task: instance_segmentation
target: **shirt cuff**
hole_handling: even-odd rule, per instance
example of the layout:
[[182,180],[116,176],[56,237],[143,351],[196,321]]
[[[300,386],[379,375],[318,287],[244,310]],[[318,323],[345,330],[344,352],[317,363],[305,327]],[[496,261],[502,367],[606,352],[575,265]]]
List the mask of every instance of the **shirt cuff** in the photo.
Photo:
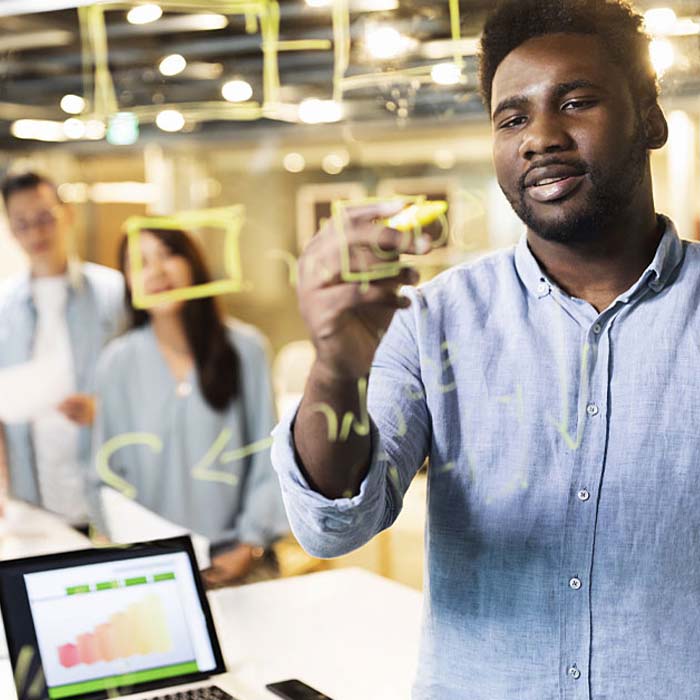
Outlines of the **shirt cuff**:
[[380,450],[380,438],[375,426],[371,423],[373,452],[369,471],[361,483],[359,491],[355,496],[329,499],[311,488],[297,463],[292,428],[298,409],[299,403],[288,410],[273,431],[272,464],[278,475],[292,530],[305,549],[316,556],[327,557],[338,556],[362,545],[380,530],[385,517],[387,473],[387,455]]

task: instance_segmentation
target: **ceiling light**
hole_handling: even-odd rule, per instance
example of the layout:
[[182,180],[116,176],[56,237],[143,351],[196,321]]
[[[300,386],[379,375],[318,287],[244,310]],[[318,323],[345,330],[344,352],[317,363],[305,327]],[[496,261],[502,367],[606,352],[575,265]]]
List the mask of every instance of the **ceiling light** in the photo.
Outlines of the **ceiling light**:
[[328,174],[332,175],[339,174],[343,169],[347,163],[341,154],[331,153],[325,156],[322,161],[322,169]]
[[685,17],[677,20],[672,32],[672,36],[691,36],[700,34],[700,24],[692,19]]
[[393,27],[387,26],[372,26],[367,28],[364,41],[367,52],[374,58],[382,60],[395,58],[407,52],[416,43],[412,39],[403,35]]
[[674,27],[677,21],[677,17],[673,9],[664,7],[651,9],[644,13],[644,21],[646,30],[653,35],[666,35],[672,33]]
[[229,23],[227,17],[221,14],[209,13],[204,13],[200,14],[192,14],[187,16],[189,25],[188,29],[191,31],[200,30],[205,31],[222,29],[227,27]]
[[448,148],[441,148],[434,152],[433,160],[436,166],[441,169],[446,170],[453,168],[456,162],[456,156],[453,150]]
[[342,107],[338,102],[331,100],[322,100],[314,98],[309,98],[301,102],[298,109],[298,115],[300,120],[305,123],[312,124],[338,122],[342,117]]
[[421,56],[430,60],[436,60],[453,58],[456,55],[463,57],[468,56],[475,56],[479,53],[480,37],[466,37],[457,40],[449,39],[438,39],[421,43],[419,51]]
[[366,12],[389,11],[395,10],[399,8],[399,4],[398,0],[350,0],[349,5],[350,12]]
[[244,102],[248,100],[252,97],[253,91],[251,85],[246,81],[239,79],[235,79],[225,83],[222,87],[221,92],[224,99],[230,102]]
[[[20,51],[29,49],[46,48],[57,46],[64,46],[72,43],[75,39],[73,32],[66,30],[52,29],[50,30],[25,32],[19,33],[7,33],[0,38],[0,53],[8,53],[14,51]],[[2,12],[4,17],[7,10],[3,7]],[[26,1],[27,0],[23,0],[23,5]]]
[[318,8],[330,7],[332,4],[332,0],[304,0],[309,7]]
[[149,3],[133,7],[127,14],[127,21],[132,24],[145,24],[153,22],[157,20],[162,16],[163,12],[159,5]]
[[58,121],[31,119],[21,119],[12,123],[10,131],[14,137],[20,139],[27,139],[51,142],[61,142],[66,141],[63,122]]
[[436,84],[443,85],[454,85],[459,83],[461,79],[461,69],[456,63],[452,62],[435,64],[431,70],[431,78]]
[[106,133],[106,127],[105,123],[99,120],[94,119],[92,120],[88,120],[85,124],[85,138],[92,140],[100,140],[104,138]]
[[283,165],[286,170],[291,173],[298,173],[303,171],[306,165],[304,157],[300,154],[295,152],[292,152],[285,155],[283,159]]
[[128,181],[123,182],[104,182],[94,183],[90,188],[90,199],[95,202],[100,203],[138,203],[149,204],[155,202],[158,194],[156,185],[151,183],[147,183]]
[[84,122],[77,118],[73,117],[65,120],[63,124],[64,133],[68,139],[80,139],[84,137],[86,132],[86,126]]
[[60,106],[63,111],[69,114],[80,114],[85,108],[85,100],[80,96],[72,94],[65,94],[60,101]]
[[88,201],[89,187],[86,183],[79,182],[75,183],[63,183],[57,186],[57,190],[61,201],[67,203],[84,203]]
[[181,54],[170,54],[162,59],[158,67],[161,74],[165,76],[174,76],[184,71],[187,65],[186,59]]
[[213,63],[201,61],[192,61],[187,64],[188,77],[200,80],[216,80],[221,77],[223,70],[223,65],[220,63]]
[[136,114],[129,112],[118,112],[110,117],[106,134],[107,142],[113,145],[132,145],[138,141],[139,133],[139,122]]
[[176,132],[181,130],[185,124],[185,117],[177,110],[168,109],[159,112],[156,118],[156,125],[162,130],[168,132]]
[[650,43],[649,47],[652,64],[658,76],[661,77],[673,64],[675,60],[675,55],[673,45],[666,39],[653,39]]

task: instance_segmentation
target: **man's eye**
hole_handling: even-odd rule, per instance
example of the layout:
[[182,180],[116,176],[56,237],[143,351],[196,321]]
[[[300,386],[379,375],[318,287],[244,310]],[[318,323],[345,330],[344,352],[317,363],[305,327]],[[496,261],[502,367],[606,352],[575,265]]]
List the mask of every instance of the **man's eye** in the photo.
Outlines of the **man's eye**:
[[518,126],[525,122],[525,116],[517,116],[519,117],[514,117],[507,120],[501,123],[499,127],[501,129],[506,129]]
[[567,102],[563,105],[563,109],[584,109],[591,106],[597,102],[594,100],[590,100],[578,99],[576,100],[571,100]]

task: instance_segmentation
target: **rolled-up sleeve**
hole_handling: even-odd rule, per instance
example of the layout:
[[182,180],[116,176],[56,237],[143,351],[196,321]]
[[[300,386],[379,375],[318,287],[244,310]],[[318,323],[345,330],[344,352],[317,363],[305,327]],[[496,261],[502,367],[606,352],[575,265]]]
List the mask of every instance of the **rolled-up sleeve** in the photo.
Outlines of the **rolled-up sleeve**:
[[397,313],[379,348],[371,370],[368,391],[368,404],[372,448],[370,466],[357,494],[348,498],[329,499],[311,488],[298,464],[293,436],[293,427],[299,405],[288,411],[273,432],[272,461],[279,478],[286,510],[293,533],[309,554],[323,559],[340,556],[360,547],[394,522],[400,513],[405,493],[427,454],[430,440],[430,420],[420,376],[419,354],[413,314],[418,315],[418,303],[414,303],[410,310]]

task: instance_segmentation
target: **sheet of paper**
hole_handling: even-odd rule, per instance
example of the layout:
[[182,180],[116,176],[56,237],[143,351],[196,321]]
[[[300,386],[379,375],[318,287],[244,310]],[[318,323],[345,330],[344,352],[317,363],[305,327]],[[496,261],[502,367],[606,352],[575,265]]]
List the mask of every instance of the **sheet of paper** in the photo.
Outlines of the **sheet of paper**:
[[65,383],[57,375],[54,362],[43,360],[24,363],[0,369],[0,421],[7,423],[19,423],[31,421],[45,412],[54,408],[65,398]]
[[201,570],[208,568],[211,564],[209,552],[210,548],[210,540],[204,536],[190,531],[162,517],[135,501],[126,497],[114,489],[107,487],[102,487],[100,492],[104,516],[106,521],[107,533],[113,543],[123,544],[172,537],[188,533],[191,537],[198,565]]

